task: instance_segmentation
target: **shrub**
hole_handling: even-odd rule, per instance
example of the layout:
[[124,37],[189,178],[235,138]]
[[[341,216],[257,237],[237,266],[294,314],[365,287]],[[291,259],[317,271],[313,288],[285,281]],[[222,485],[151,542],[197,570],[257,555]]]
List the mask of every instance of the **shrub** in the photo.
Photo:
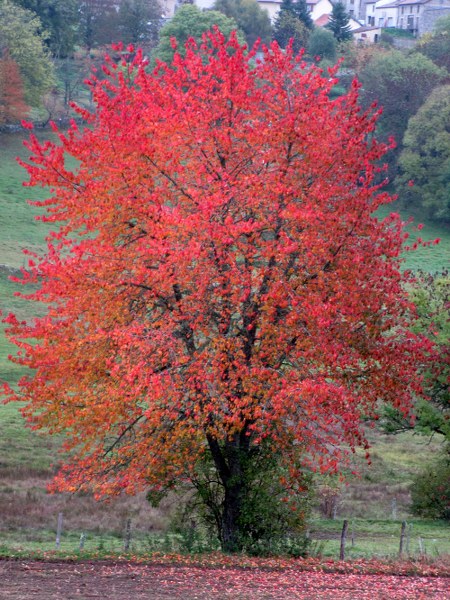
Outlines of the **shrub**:
[[[287,498],[283,478],[284,470],[280,465],[279,456],[262,453],[254,461],[246,461],[243,475],[247,491],[240,519],[239,528],[240,533],[239,544],[242,551],[252,556],[285,555],[299,557],[307,554],[310,541],[306,533],[306,518],[310,513],[312,480],[309,474],[300,476],[298,488]],[[211,458],[205,455],[203,462],[198,465],[196,477],[191,478],[193,485],[187,484],[180,492],[177,508],[172,516],[170,529],[177,537],[179,550],[186,552],[202,552],[216,550],[220,542],[217,536],[217,531],[222,529],[220,521],[224,499],[224,489],[214,470]],[[162,497],[148,494],[149,501],[156,505]]]
[[450,453],[445,458],[436,463],[433,467],[427,469],[416,476],[411,489],[412,497],[412,504],[411,509],[414,514],[424,517],[450,520]]

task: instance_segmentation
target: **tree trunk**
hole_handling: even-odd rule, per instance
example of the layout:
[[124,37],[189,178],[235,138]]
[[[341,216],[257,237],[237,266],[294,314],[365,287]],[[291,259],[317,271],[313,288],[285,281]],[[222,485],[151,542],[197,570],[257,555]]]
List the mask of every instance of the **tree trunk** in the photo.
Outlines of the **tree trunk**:
[[243,439],[242,435],[238,435],[221,445],[213,438],[208,435],[208,442],[215,465],[224,489],[224,496],[221,521],[218,533],[223,552],[240,552],[243,548],[242,529],[242,512],[246,491],[245,475],[243,466],[249,452],[249,444],[247,439]]
[[225,487],[224,502],[223,506],[221,539],[222,551],[230,553],[241,551],[243,542],[241,534],[241,526],[240,526],[244,488],[241,482]]

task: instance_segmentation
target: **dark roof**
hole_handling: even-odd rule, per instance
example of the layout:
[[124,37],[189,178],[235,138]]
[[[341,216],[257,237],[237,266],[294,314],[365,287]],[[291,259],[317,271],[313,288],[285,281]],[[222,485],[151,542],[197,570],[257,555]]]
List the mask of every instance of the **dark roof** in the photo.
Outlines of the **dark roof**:
[[361,33],[369,31],[377,30],[381,30],[381,27],[377,26],[363,26],[359,28],[352,30],[353,35],[354,34],[357,33]]

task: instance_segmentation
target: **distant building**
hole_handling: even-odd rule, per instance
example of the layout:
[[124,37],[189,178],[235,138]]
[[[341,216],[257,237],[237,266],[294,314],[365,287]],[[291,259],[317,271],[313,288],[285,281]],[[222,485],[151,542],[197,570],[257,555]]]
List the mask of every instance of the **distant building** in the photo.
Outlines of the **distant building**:
[[366,15],[370,8],[374,21],[366,23],[385,28],[392,27],[409,31],[414,35],[419,37],[425,33],[432,30],[435,22],[440,17],[450,14],[450,0],[378,0],[373,7],[373,2],[366,2]]
[[381,33],[381,28],[374,26],[361,26],[353,30],[352,31],[353,37],[355,41],[359,44],[373,44],[378,43]]
[[[399,28],[409,31],[418,37],[432,30],[437,19],[450,14],[450,0],[342,0],[351,19],[350,23],[353,33],[361,28],[366,28],[355,36],[356,41],[369,41],[373,38],[375,42],[379,39],[379,34],[367,28],[372,27],[379,28]],[[314,23],[318,26],[325,26],[332,11],[333,5],[332,0],[305,0]],[[261,7],[266,10],[273,23],[280,8],[281,0],[257,0]],[[162,0],[166,19],[172,18],[177,8],[183,4],[183,0]],[[185,0],[203,9],[211,9],[215,0]]]

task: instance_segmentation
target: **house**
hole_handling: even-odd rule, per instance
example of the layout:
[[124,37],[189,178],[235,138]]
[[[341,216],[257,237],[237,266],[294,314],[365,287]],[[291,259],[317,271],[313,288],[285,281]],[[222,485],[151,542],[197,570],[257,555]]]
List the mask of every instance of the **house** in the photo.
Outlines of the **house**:
[[424,33],[431,30],[438,17],[446,14],[450,14],[450,0],[399,0],[389,1],[381,0],[375,3],[375,24],[384,27],[394,27],[406,30],[419,37]]
[[365,44],[373,44],[378,43],[381,33],[381,28],[376,26],[371,26],[360,26],[359,28],[352,30],[353,37],[356,43],[364,45]]
[[[333,9],[333,2],[330,0],[306,0],[307,7],[316,26],[323,27],[327,24]],[[260,6],[267,11],[272,22],[274,22],[279,11],[282,0],[257,0]],[[183,0],[163,0],[165,18],[170,19],[179,6],[183,4]],[[193,0],[193,3],[201,9],[207,10],[212,8],[215,0]],[[347,9],[350,15],[356,11],[360,12],[360,6],[361,0],[344,0],[345,5],[353,6],[353,9]],[[349,23],[352,31],[361,28],[361,23],[351,16]],[[383,0],[387,2],[393,0]]]
[[383,28],[397,27],[398,13],[397,7],[399,0],[394,0],[394,2],[391,0],[378,0],[375,4],[373,14],[373,20],[370,24],[376,26]]
[[[328,22],[333,9],[333,2],[330,0],[306,0],[307,6],[311,14],[312,19],[316,27],[325,27]],[[351,17],[349,23],[352,30],[356,29],[361,27],[361,23],[352,18]]]
[[419,23],[419,35],[431,32],[434,28],[435,23],[439,18],[450,16],[450,6],[448,2],[444,3],[431,2],[425,6]]
[[324,15],[328,15],[332,13],[333,5],[330,0],[306,0],[307,7],[310,13],[311,13],[311,17],[314,23]]
[[[314,25],[317,27],[326,27],[326,26],[330,20],[331,14],[332,13],[326,13],[321,15],[318,19],[314,20]],[[361,27],[361,23],[352,18],[349,19],[349,24],[352,32],[355,30],[359,29]]]
[[361,19],[364,24],[368,26],[375,26],[375,8],[377,0],[367,0],[362,6],[362,14]]
[[272,23],[274,22],[279,11],[281,3],[281,0],[257,0],[260,7],[264,10],[266,10]]
[[350,16],[358,21],[364,19],[363,9],[364,5],[363,0],[341,0],[345,7],[347,12]]

